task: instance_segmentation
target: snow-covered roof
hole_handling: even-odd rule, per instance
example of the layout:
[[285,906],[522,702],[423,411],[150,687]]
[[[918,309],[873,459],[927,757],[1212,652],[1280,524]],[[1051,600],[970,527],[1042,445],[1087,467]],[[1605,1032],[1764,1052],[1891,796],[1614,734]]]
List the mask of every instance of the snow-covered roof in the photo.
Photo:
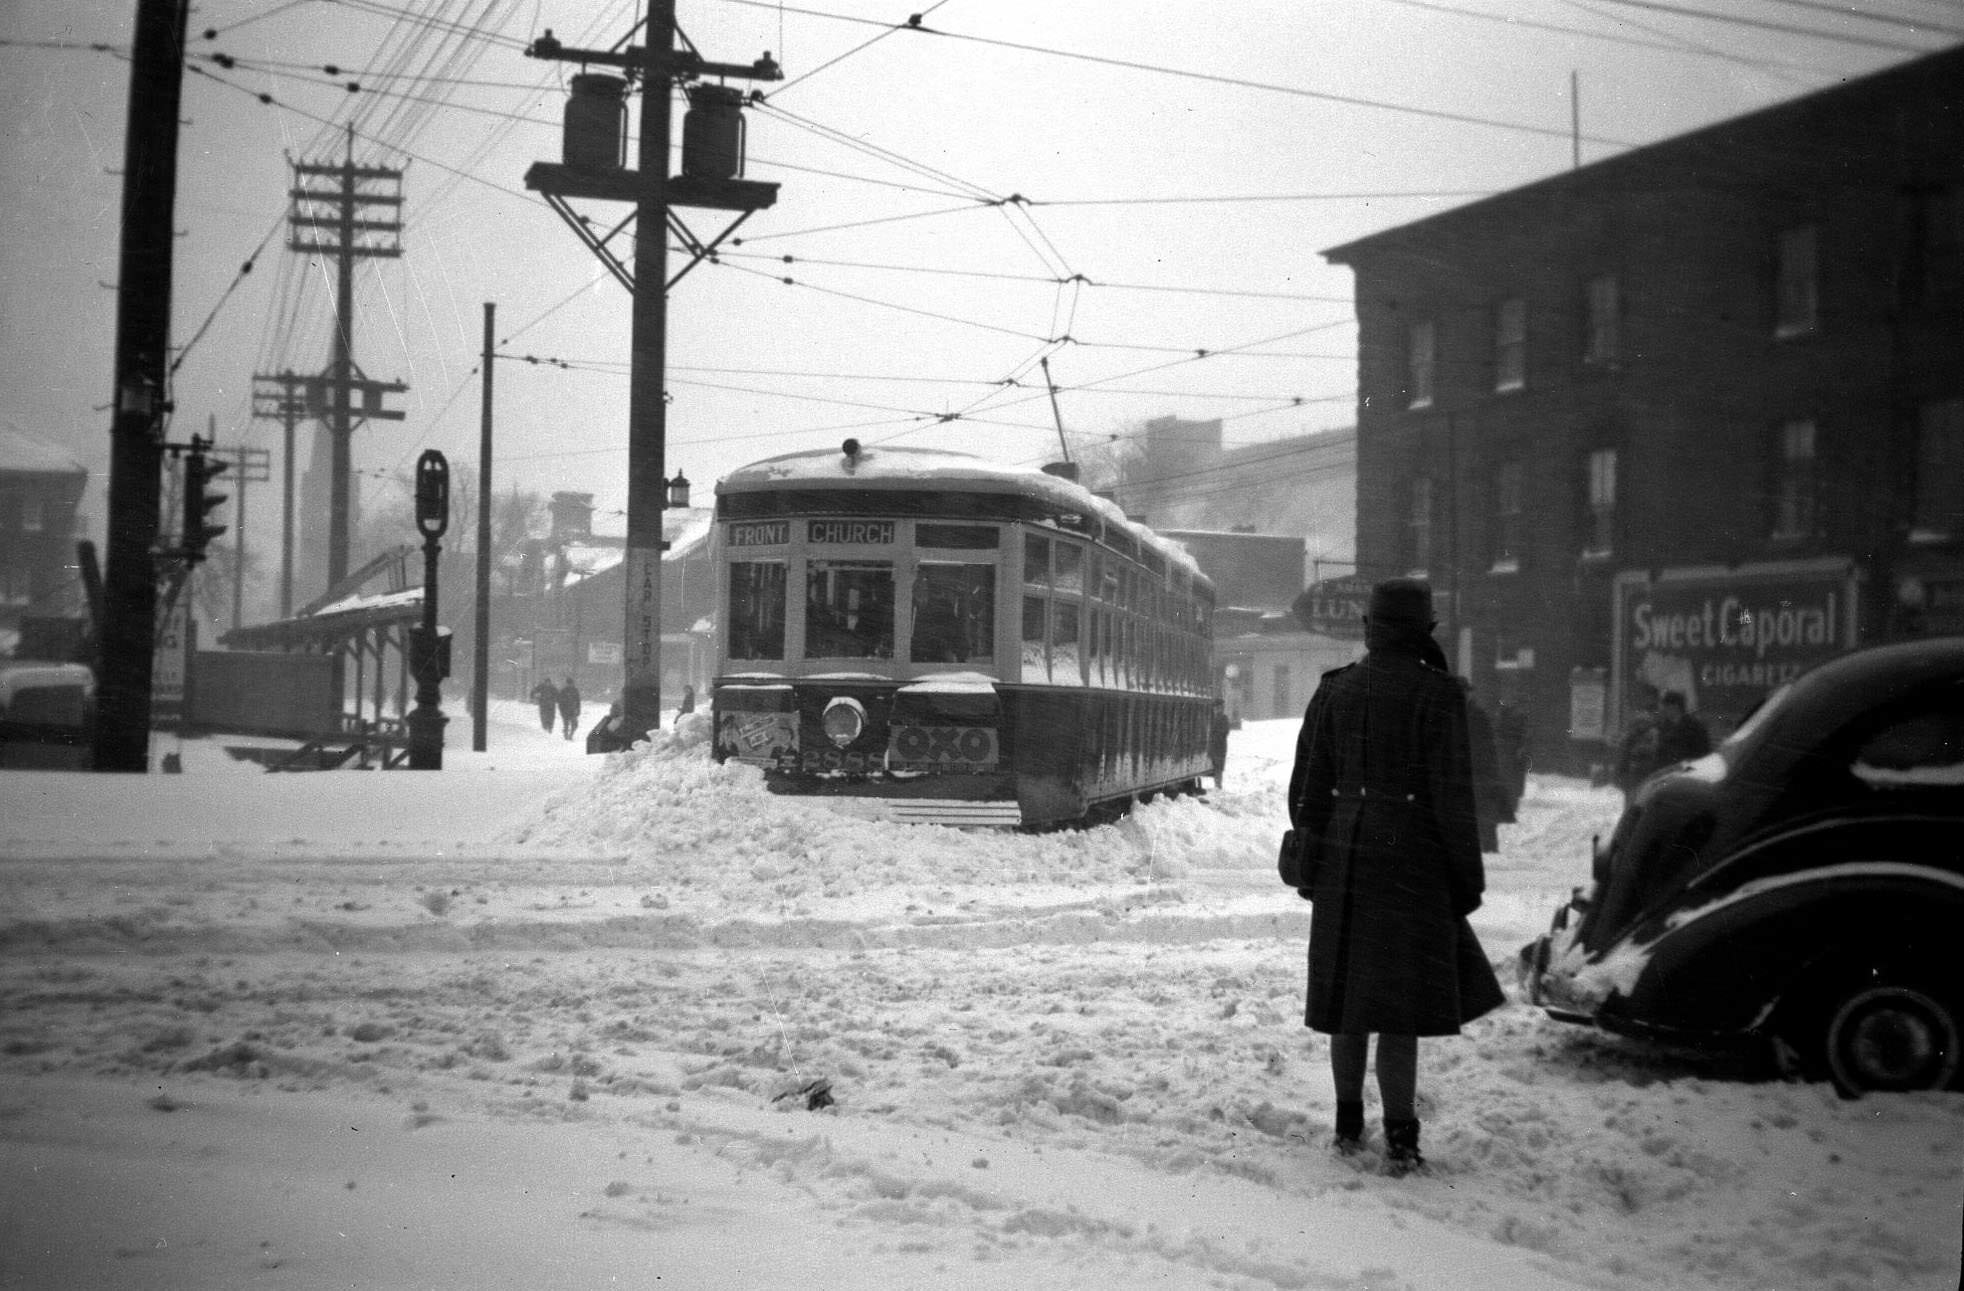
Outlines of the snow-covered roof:
[[423,599],[423,590],[421,585],[396,591],[376,593],[360,593],[348,596],[321,607],[308,617],[319,618],[340,614],[410,606],[421,606]]
[[896,446],[862,446],[854,458],[839,450],[807,450],[766,459],[735,470],[716,484],[718,497],[792,482],[859,489],[902,489],[928,481],[938,486],[961,485],[978,492],[1034,496],[1066,510],[1099,515],[1108,527],[1118,529],[1147,544],[1195,576],[1206,577],[1185,547],[1126,517],[1121,508],[1075,482],[1034,467],[994,462],[968,454],[944,450]]
[[15,472],[73,474],[86,472],[86,468],[66,449],[30,435],[10,424],[0,424],[0,470]]

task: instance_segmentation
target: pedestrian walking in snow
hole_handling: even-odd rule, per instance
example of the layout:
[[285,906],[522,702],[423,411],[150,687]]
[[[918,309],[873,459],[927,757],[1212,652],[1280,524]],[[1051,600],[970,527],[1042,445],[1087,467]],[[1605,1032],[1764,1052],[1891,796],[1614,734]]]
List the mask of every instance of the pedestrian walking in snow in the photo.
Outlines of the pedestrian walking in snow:
[[1292,824],[1308,840],[1304,894],[1313,901],[1305,1024],[1328,1035],[1336,1097],[1335,1149],[1346,1156],[1361,1150],[1364,1138],[1363,1091],[1371,1033],[1378,1034],[1376,1064],[1389,1169],[1399,1174],[1422,1165],[1416,1105],[1418,1037],[1450,1035],[1504,1001],[1499,984],[1465,917],[1480,906],[1484,886],[1464,697],[1431,637],[1434,620],[1430,585],[1420,580],[1392,579],[1373,588],[1366,615],[1366,655],[1361,661],[1324,674],[1305,714],[1288,798]]
[[556,722],[559,696],[556,688],[549,678],[542,678],[529,695],[538,708],[542,729],[548,732],[552,731]]
[[678,717],[694,711],[696,704],[696,694],[692,685],[685,685],[677,712]]
[[1217,697],[1214,702],[1209,731],[1209,751],[1212,777],[1217,789],[1223,787],[1225,763],[1230,732],[1239,726],[1238,719],[1230,716],[1226,709],[1224,699]]
[[1618,742],[1613,781],[1628,800],[1642,783],[1662,764],[1659,757],[1660,699],[1654,688],[1640,682],[1640,706],[1627,720]]
[[1470,680],[1457,678],[1465,698],[1480,848],[1483,854],[1496,854],[1499,850],[1497,827],[1499,823],[1512,823],[1515,818],[1503,776],[1492,722],[1473,694]]
[[1657,726],[1657,764],[1660,768],[1703,757],[1711,751],[1712,746],[1709,732],[1702,720],[1688,712],[1684,695],[1676,691],[1666,691],[1660,696]]
[[566,740],[572,740],[578,727],[581,707],[581,695],[570,675],[564,681],[557,694],[558,711],[563,723],[563,735]]

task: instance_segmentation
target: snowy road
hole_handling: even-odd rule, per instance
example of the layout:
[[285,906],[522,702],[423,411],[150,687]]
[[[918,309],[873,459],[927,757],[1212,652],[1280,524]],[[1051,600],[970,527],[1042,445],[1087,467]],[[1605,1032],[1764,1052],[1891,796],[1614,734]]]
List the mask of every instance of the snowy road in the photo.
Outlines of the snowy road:
[[[1331,1112],[1324,1048],[1299,1025],[1307,908],[1273,883],[1270,851],[1292,723],[1238,732],[1225,794],[1144,808],[1118,827],[1037,837],[872,825],[768,797],[748,771],[713,767],[696,741],[602,765],[515,721],[496,727],[498,755],[457,755],[446,774],[259,776],[190,756],[184,777],[0,779],[0,1212],[8,1219],[0,1286],[654,1285],[694,1286],[1765,1287],[1956,1286],[1964,1104],[1955,1094],[1838,1101],[1827,1088],[1744,1082],[1715,1062],[1652,1053],[1557,1024],[1517,1003],[1421,1053],[1429,1175],[1396,1181],[1333,1159],[1323,1147]],[[1519,825],[1506,828],[1476,927],[1497,962],[1541,927],[1615,809],[1614,795],[1537,778]],[[781,1095],[822,1077],[838,1101],[820,1112]]]

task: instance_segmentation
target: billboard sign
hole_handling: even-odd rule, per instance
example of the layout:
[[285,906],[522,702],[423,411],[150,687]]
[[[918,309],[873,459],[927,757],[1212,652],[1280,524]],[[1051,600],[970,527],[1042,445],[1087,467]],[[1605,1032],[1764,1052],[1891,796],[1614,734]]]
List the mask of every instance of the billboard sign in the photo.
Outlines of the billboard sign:
[[1668,573],[1652,582],[1641,575],[1625,575],[1616,585],[1615,698],[1621,717],[1651,689],[1684,693],[1691,709],[1705,715],[1717,734],[1730,729],[1766,695],[1808,669],[1855,648],[1857,582],[1846,561]]

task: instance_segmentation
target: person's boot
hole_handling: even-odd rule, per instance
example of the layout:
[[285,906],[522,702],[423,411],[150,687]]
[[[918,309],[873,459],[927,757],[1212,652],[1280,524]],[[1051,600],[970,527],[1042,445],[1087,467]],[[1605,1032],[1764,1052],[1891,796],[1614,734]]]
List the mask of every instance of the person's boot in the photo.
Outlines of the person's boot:
[[1336,1123],[1333,1147],[1339,1155],[1348,1157],[1356,1154],[1363,1149],[1364,1122],[1364,1103],[1360,1100],[1354,1101],[1338,1100],[1336,1107]]
[[1426,1165],[1419,1149],[1420,1122],[1415,1119],[1394,1120],[1386,1118],[1384,1125],[1386,1140],[1386,1165],[1389,1172],[1395,1175],[1403,1175]]

